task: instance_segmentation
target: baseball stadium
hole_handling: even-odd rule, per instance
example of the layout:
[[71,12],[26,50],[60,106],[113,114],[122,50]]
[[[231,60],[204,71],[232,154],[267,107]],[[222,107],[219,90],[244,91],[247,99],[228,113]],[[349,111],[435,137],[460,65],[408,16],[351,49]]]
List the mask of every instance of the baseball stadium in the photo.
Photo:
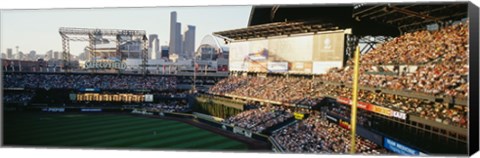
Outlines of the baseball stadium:
[[[85,148],[116,149],[214,151],[337,154],[391,155],[425,156],[432,155],[466,155],[476,152],[469,140],[478,140],[478,134],[469,135],[470,130],[479,130],[471,124],[478,124],[478,120],[468,119],[478,117],[478,105],[478,100],[469,100],[470,94],[478,93],[478,81],[471,76],[478,76],[478,70],[472,71],[469,66],[478,67],[478,63],[470,60],[478,58],[478,45],[470,45],[469,41],[479,37],[469,33],[479,24],[469,19],[478,18],[478,10],[471,2],[445,2],[441,3],[397,3],[326,5],[265,5],[252,7],[247,27],[228,30],[220,30],[205,38],[213,44],[204,44],[196,53],[201,55],[195,63],[191,63],[191,71],[181,71],[181,66],[163,65],[161,73],[152,73],[147,59],[149,41],[145,32],[140,30],[95,29],[63,27],[59,29],[63,48],[59,69],[54,71],[38,71],[48,67],[43,60],[21,65],[9,64],[17,61],[2,60],[3,108],[3,145],[14,147]],[[74,65],[70,60],[69,41],[88,41],[89,63],[84,67]],[[136,72],[121,70],[127,68],[123,44],[135,42],[140,49],[134,56],[138,57],[140,70]],[[229,64],[211,68],[205,64],[203,52],[220,50]],[[109,47],[97,46],[100,34],[104,37],[110,36],[118,43]],[[137,36],[137,41],[127,41]]]

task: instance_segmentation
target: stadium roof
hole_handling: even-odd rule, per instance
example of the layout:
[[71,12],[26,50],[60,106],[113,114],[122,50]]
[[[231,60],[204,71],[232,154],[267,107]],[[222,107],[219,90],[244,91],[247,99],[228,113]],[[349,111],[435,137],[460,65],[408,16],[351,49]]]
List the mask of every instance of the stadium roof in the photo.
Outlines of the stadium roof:
[[324,31],[352,28],[352,33],[359,36],[389,36],[393,37],[398,36],[403,32],[409,32],[426,28],[426,25],[436,23],[443,23],[452,20],[458,20],[467,17],[468,7],[468,2],[444,2],[440,3],[397,3],[342,5],[288,5],[254,6],[251,12],[248,27],[239,29],[216,32],[214,34],[237,40],[242,39],[257,38],[273,36]]
[[274,36],[287,35],[305,33],[314,33],[323,31],[327,31],[336,30],[340,28],[330,23],[322,23],[311,21],[309,22],[279,22],[257,25],[244,28],[217,32],[213,33],[215,34],[230,38],[237,40],[244,39],[257,38]]
[[429,24],[436,23],[443,23],[452,20],[459,20],[467,17],[468,7],[466,2],[444,2],[440,3],[406,3],[376,4],[358,4],[354,6],[352,17],[357,21],[362,21],[371,22],[371,21],[383,23],[394,26],[401,30],[403,32],[408,32],[423,29]]

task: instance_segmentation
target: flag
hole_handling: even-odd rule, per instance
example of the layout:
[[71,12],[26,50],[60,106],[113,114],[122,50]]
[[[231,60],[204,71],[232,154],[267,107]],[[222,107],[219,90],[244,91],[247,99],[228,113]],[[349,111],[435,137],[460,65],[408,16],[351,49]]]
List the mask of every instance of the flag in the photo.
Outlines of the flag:
[[198,63],[195,63],[195,72],[197,72],[199,67]]

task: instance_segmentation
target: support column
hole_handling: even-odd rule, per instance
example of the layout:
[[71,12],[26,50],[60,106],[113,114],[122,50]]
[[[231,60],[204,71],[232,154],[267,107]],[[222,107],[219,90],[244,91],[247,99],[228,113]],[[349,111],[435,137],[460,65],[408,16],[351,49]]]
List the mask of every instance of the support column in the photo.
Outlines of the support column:
[[[94,65],[96,65],[96,55],[94,51],[95,51],[96,47],[96,40],[94,35],[93,34],[89,34],[89,55],[90,53],[89,58],[90,62]],[[94,68],[93,67],[92,72],[96,72],[96,69]]]
[[70,65],[70,52],[69,41],[70,41],[68,37],[63,34],[61,34],[62,38],[62,47],[63,51],[62,54],[63,62],[63,66],[64,72],[69,72],[70,67],[69,63]]
[[147,67],[148,59],[148,51],[147,49],[148,39],[146,35],[143,35],[143,42],[142,57],[142,63],[143,67],[142,70],[144,75],[146,75],[147,71]]

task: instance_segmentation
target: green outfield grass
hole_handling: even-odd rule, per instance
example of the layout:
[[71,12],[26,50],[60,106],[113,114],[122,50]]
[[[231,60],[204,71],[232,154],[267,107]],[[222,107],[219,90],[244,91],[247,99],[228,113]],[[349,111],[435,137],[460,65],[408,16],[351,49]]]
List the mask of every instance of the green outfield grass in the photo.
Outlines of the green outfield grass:
[[4,144],[14,146],[34,146],[57,147],[117,148],[144,149],[176,149],[199,150],[247,150],[247,145],[243,143],[185,123],[154,118],[148,118],[125,115],[105,114],[101,115],[83,114],[34,113],[5,113],[4,120]]

